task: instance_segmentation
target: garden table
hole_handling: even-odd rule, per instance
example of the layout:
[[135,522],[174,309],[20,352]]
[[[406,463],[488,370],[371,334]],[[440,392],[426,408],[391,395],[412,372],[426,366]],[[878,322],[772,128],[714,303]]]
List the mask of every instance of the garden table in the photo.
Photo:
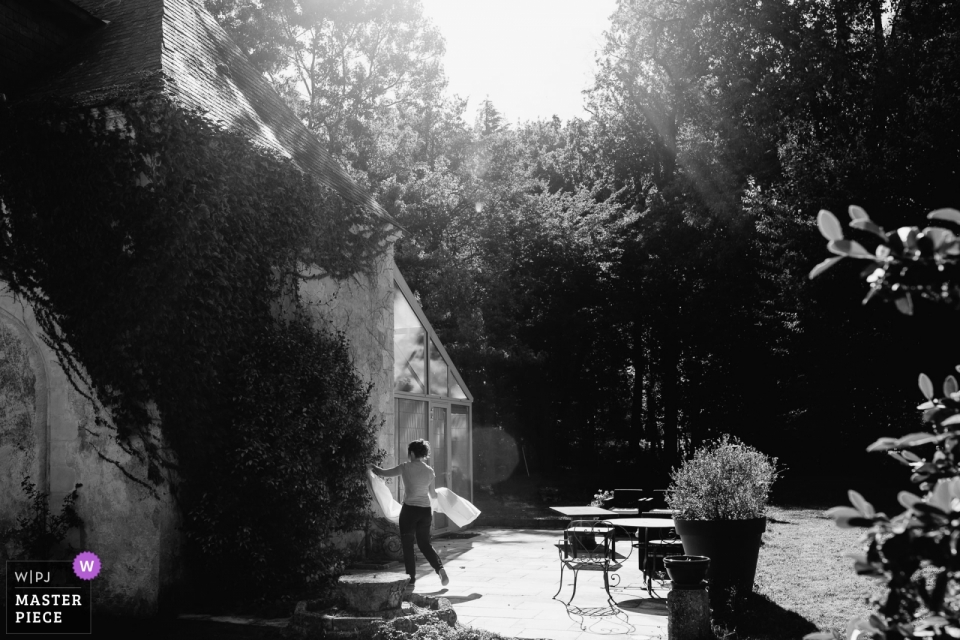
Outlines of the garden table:
[[592,517],[594,518],[612,516],[617,514],[604,508],[588,506],[570,506],[568,507],[549,507],[550,509],[563,515],[577,518],[584,517]]
[[671,529],[676,527],[673,518],[661,517],[649,517],[647,518],[619,518],[610,521],[612,525],[626,529],[643,529],[644,533],[643,552],[642,556],[638,560],[640,569],[644,576],[647,588],[648,594],[652,596],[652,582],[653,566],[647,566],[649,557],[648,552],[650,543],[649,536],[650,529]]

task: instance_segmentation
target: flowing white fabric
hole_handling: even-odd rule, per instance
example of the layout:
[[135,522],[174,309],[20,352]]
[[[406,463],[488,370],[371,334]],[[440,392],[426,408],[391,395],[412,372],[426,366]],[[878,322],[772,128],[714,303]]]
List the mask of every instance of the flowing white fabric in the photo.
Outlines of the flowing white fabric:
[[438,503],[440,511],[446,515],[451,521],[461,528],[466,526],[475,520],[481,513],[473,504],[446,488],[441,488],[436,489]]
[[381,515],[396,524],[398,524],[401,507],[399,503],[394,500],[389,489],[382,478],[375,475],[372,471],[367,470],[367,484],[368,490],[372,496],[375,509],[379,511]]
[[[459,527],[463,527],[474,521],[481,512],[473,504],[446,488],[441,487],[436,490],[437,495],[436,499],[431,498],[432,510],[444,514]],[[390,490],[382,479],[368,470],[367,473],[368,489],[371,494],[375,508],[382,516],[395,523],[399,523],[399,516],[402,505],[393,499]]]

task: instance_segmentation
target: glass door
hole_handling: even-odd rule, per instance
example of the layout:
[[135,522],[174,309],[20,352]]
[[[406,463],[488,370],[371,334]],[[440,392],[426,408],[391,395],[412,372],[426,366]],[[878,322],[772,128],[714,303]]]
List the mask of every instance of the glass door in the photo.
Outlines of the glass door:
[[472,482],[469,419],[469,406],[453,404],[451,408],[448,427],[450,444],[450,456],[449,460],[450,482],[449,487],[458,495],[468,500],[472,500]]
[[[435,484],[437,488],[448,487],[449,480],[447,446],[447,420],[448,408],[441,406],[433,406],[431,418],[431,439],[433,468],[436,475]],[[439,513],[434,513],[434,528],[439,529],[444,529],[450,526],[447,516]]]

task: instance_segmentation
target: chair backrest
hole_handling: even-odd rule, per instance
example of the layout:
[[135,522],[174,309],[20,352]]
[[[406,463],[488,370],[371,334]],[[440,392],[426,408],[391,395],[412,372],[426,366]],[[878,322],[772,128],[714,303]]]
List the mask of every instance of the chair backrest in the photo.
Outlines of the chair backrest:
[[570,558],[588,562],[607,561],[616,559],[616,530],[610,521],[576,520],[571,522],[564,533],[565,555]]

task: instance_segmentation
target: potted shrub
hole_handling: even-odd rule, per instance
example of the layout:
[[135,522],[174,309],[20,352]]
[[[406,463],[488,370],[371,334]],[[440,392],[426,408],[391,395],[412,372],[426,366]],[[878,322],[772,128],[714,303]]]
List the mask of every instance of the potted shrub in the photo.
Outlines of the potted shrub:
[[707,577],[712,587],[735,587],[735,592],[742,595],[752,591],[762,534],[765,530],[767,504],[771,487],[777,476],[776,460],[728,435],[696,451],[692,459],[688,460],[671,474],[671,484],[667,493],[667,502],[674,515],[674,520],[686,554],[690,556],[707,556],[710,560]]

